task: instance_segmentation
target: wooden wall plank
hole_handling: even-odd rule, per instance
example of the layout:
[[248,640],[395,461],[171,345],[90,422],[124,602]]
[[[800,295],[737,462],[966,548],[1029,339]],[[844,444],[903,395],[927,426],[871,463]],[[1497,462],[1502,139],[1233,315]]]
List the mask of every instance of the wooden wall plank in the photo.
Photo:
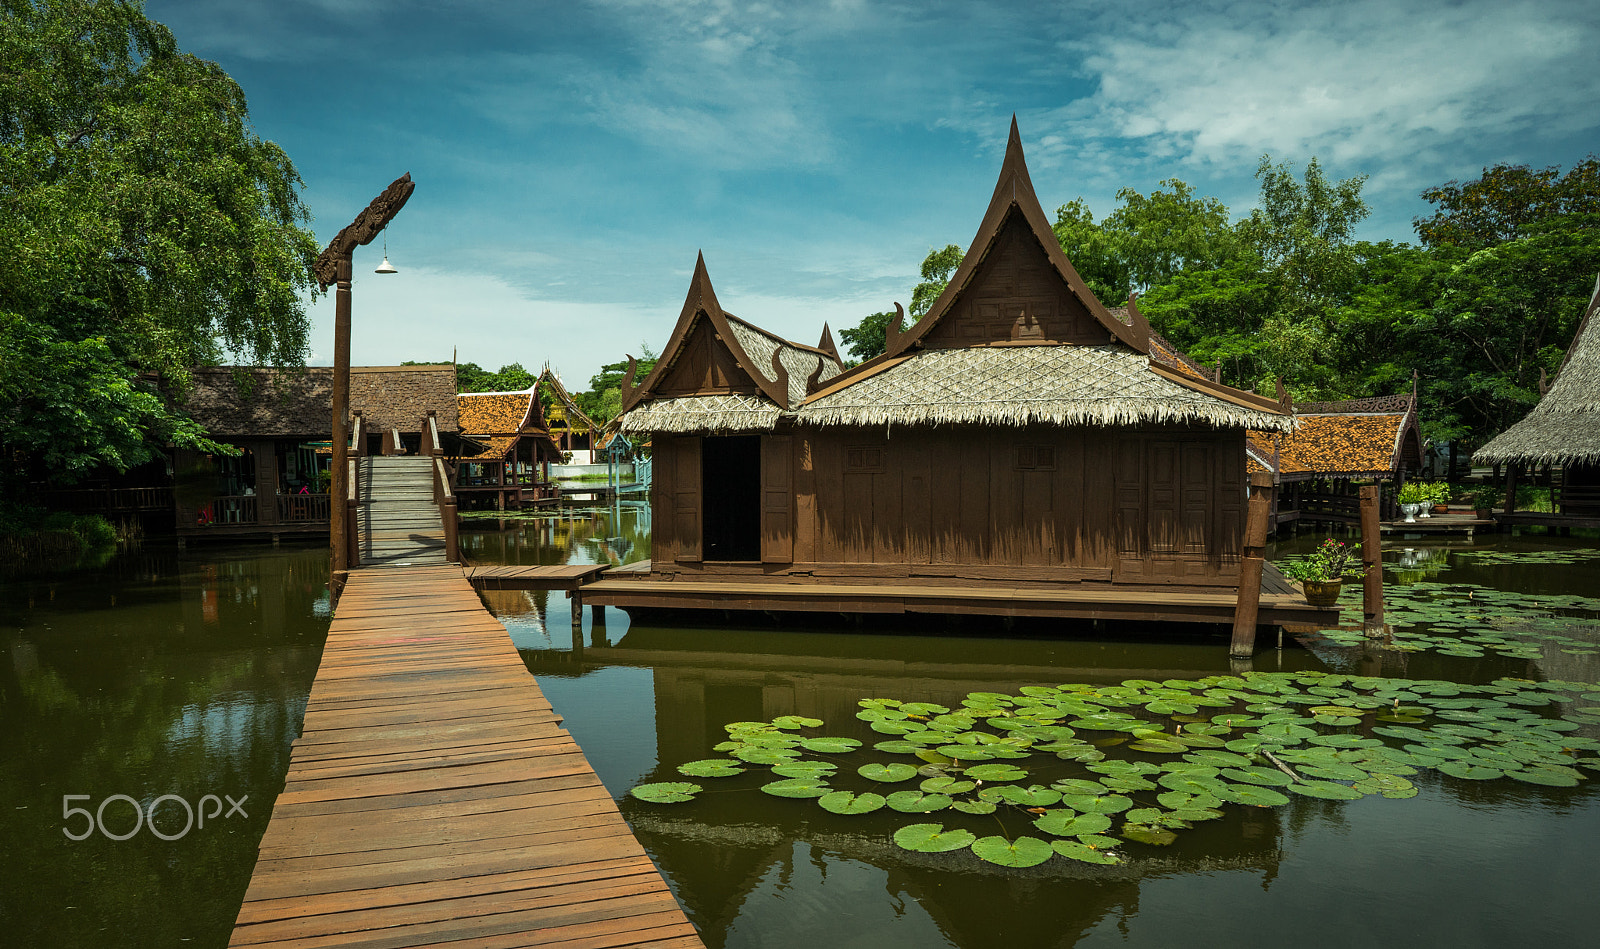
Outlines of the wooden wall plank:
[[761,560],[765,563],[791,563],[794,558],[794,489],[792,436],[772,434],[761,436]]

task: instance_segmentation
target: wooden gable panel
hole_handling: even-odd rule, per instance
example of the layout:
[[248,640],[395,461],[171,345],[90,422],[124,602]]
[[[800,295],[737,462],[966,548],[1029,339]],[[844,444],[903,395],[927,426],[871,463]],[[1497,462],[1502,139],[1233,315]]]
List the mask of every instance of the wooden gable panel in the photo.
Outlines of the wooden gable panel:
[[736,393],[757,395],[761,390],[752,377],[741,368],[733,355],[719,339],[710,321],[702,318],[691,329],[673,364],[654,389],[654,394],[663,397]]
[[963,289],[946,316],[922,340],[929,348],[956,348],[1013,340],[1013,329],[1018,318],[1030,314],[1040,325],[1043,339],[1082,344],[1106,343],[1109,334],[1074,295],[1049,260],[1020,213],[1014,212],[1007,220],[991,252],[978,267],[970,283]]

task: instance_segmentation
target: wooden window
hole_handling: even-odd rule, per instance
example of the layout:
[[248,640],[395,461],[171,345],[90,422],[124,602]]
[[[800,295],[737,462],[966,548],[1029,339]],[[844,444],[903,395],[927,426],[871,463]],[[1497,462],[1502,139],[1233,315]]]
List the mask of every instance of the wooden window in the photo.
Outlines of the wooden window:
[[884,470],[884,449],[880,447],[858,446],[845,448],[845,470],[855,472],[880,472]]
[[1051,470],[1055,468],[1054,448],[1050,446],[1042,446],[1025,445],[1018,446],[1016,455],[1017,459],[1016,468],[1020,470]]

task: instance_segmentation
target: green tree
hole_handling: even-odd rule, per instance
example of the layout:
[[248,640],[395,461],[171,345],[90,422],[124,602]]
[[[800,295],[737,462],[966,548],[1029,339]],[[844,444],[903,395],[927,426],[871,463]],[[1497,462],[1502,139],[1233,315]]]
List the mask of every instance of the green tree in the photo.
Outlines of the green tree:
[[[0,317],[3,321],[6,384],[25,400],[24,413],[44,428],[30,435],[9,424],[0,430],[9,488],[45,474],[65,481],[100,464],[121,468],[147,460],[168,439],[184,447],[215,448],[175,415],[154,384],[157,376],[181,393],[194,365],[229,361],[286,366],[304,364],[308,323],[302,303],[316,249],[299,196],[301,181],[285,153],[252,132],[242,91],[217,65],[179,51],[169,30],[145,17],[138,0],[0,0],[0,247]],[[65,359],[93,383],[65,388],[49,358]]]
[[1419,239],[1430,248],[1449,246],[1478,250],[1527,236],[1530,227],[1556,216],[1600,213],[1600,161],[1591,155],[1563,175],[1557,165],[1534,171],[1527,166],[1502,164],[1485,169],[1479,178],[1463,183],[1454,180],[1422,191],[1420,196],[1438,208],[1431,217],[1414,220]]
[[858,362],[867,360],[882,354],[886,351],[887,326],[897,315],[891,311],[872,313],[863,319],[856,327],[840,329],[839,335],[850,355]]
[[[572,393],[573,399],[590,418],[601,423],[607,422],[620,413],[622,405],[621,385],[627,374],[628,360],[603,365],[591,379],[589,391]],[[647,344],[641,342],[641,356],[636,358],[637,369],[634,384],[640,385],[657,364],[658,356]]]
[[922,263],[920,270],[922,280],[913,290],[909,316],[913,323],[925,315],[932,304],[944,290],[964,256],[959,246],[949,243],[943,249],[932,249]]
[[1131,280],[1120,234],[1095,221],[1094,215],[1080,197],[1058,208],[1053,231],[1068,259],[1096,297],[1112,306],[1120,305],[1127,297]]
[[1260,205],[1240,225],[1241,233],[1283,284],[1282,305],[1301,317],[1324,313],[1328,307],[1341,301],[1352,288],[1355,275],[1354,227],[1370,213],[1361,193],[1365,175],[1329,183],[1315,157],[1306,166],[1303,182],[1297,180],[1289,163],[1273,164],[1269,156],[1263,156],[1255,176],[1261,181]]

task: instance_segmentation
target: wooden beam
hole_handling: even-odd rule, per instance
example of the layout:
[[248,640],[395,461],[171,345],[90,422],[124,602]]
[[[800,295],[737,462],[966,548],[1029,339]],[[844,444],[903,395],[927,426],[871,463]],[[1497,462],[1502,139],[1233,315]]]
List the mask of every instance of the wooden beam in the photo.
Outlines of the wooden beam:
[[1265,546],[1273,492],[1271,475],[1266,473],[1253,473],[1250,477],[1250,493],[1230,653],[1233,658],[1247,658],[1254,654]]
[[1362,558],[1365,569],[1363,580],[1363,629],[1367,636],[1382,635],[1385,626],[1384,619],[1383,576],[1379,505],[1380,486],[1375,484],[1360,487],[1360,513]]

